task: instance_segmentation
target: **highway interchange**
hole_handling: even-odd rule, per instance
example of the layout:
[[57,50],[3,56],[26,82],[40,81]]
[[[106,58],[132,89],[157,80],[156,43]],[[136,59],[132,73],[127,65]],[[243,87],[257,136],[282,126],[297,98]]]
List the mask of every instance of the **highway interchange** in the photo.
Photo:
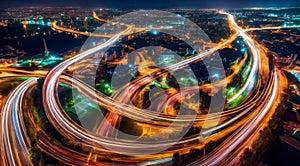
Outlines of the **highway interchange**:
[[[267,65],[270,57],[267,57],[257,42],[252,39],[247,33],[256,30],[279,29],[288,27],[271,27],[243,29],[236,24],[234,16],[228,13],[220,12],[228,17],[229,23],[236,32],[229,39],[209,50],[167,67],[170,70],[177,69],[214,54],[218,50],[225,47],[241,36],[244,40],[251,53],[251,71],[245,83],[234,96],[230,97],[226,102],[230,103],[250,89],[246,98],[239,106],[226,110],[222,114],[214,113],[194,118],[187,115],[179,115],[175,118],[171,116],[163,115],[158,116],[152,112],[143,110],[116,100],[97,91],[83,82],[64,73],[68,67],[77,62],[102,49],[109,47],[119,40],[121,36],[134,32],[133,27],[129,26],[123,31],[113,36],[105,42],[93,48],[80,53],[73,57],[64,61],[49,71],[28,71],[20,69],[1,68],[1,77],[9,77],[31,76],[30,78],[19,85],[10,93],[2,107],[1,114],[1,153],[2,165],[32,165],[28,151],[31,146],[24,122],[23,117],[22,103],[27,93],[37,82],[37,78],[44,78],[42,97],[44,109],[49,121],[61,135],[75,143],[91,149],[91,154],[83,154],[62,146],[53,145],[45,132],[31,119],[40,135],[39,145],[43,151],[55,158],[71,165],[87,165],[91,160],[93,165],[104,165],[111,164],[100,159],[108,156],[117,163],[124,164],[157,164],[170,163],[174,152],[188,153],[191,148],[201,148],[210,141],[216,141],[231,133],[226,140],[203,158],[190,165],[209,165],[224,164],[233,165],[243,153],[246,148],[250,146],[257,137],[260,130],[275,110],[275,105],[280,99],[281,87],[285,86],[286,81],[281,71],[271,64]],[[120,115],[131,118],[142,124],[145,118],[152,119],[148,125],[155,127],[167,126],[175,122],[192,122],[199,126],[206,128],[198,134],[185,138],[179,141],[171,140],[160,140],[153,143],[136,142],[132,140],[118,139],[114,137],[107,137],[105,133],[110,131],[106,125],[101,131],[99,136],[87,131],[70,119],[62,107],[58,98],[58,82],[60,82],[74,86],[83,94],[96,103],[107,108],[115,108],[105,117],[113,126],[117,125]],[[124,87],[129,91],[149,83],[155,79],[144,77],[136,82]],[[221,118],[221,122],[216,126],[210,124]],[[173,147],[154,154],[150,152],[155,152],[170,146]],[[267,79],[261,79],[262,73],[268,75]],[[184,127],[178,123],[174,130]],[[141,154],[146,149],[150,149],[148,154]],[[54,21],[53,27],[57,26]],[[28,115],[32,114],[29,110]],[[61,27],[59,30],[64,31]]]

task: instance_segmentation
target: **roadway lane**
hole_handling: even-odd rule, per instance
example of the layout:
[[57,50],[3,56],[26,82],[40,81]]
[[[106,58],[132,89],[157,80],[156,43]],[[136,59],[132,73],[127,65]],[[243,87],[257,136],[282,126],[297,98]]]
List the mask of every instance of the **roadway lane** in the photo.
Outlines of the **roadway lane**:
[[[59,65],[49,72],[45,80],[43,91],[43,100],[46,113],[49,120],[56,128],[57,130],[68,138],[82,142],[88,145],[91,144],[99,146],[103,144],[117,148],[121,149],[120,153],[132,153],[132,151],[123,151],[122,148],[135,149],[145,149],[149,148],[150,149],[155,147],[158,148],[162,146],[168,146],[174,143],[170,142],[162,144],[152,145],[148,145],[128,144],[128,141],[123,142],[121,141],[118,142],[109,140],[102,138],[96,137],[82,130],[72,122],[70,120],[66,115],[59,104],[57,98],[56,87],[57,89],[57,81],[59,76],[67,67],[92,53],[90,50],[90,52],[86,51],[76,56],[70,60],[68,60]],[[237,33],[228,40],[211,49],[206,52],[197,55],[193,57],[180,62],[176,64],[173,64],[167,67],[169,69],[177,69],[189,64],[200,59],[210,55],[214,53],[218,48],[221,48],[230,43],[237,37],[239,33]],[[131,107],[115,101],[110,101],[106,103],[103,103],[107,105],[110,104],[114,107],[123,109],[122,114],[128,114],[137,113],[135,108],[131,108]],[[144,78],[143,82],[149,82],[149,78]],[[101,99],[104,100],[108,100],[108,96]],[[157,118],[157,116],[151,117],[152,115],[148,116],[152,118]],[[167,119],[161,118],[161,120],[171,120]],[[142,118],[140,114],[138,118]],[[182,118],[181,120],[186,120]]]
[[19,115],[21,110],[22,105],[22,99],[27,89],[34,84],[37,80],[37,78],[32,78],[22,83],[11,92],[5,104],[2,109],[1,124],[1,151],[2,165],[32,165],[29,155],[28,150],[30,148],[30,144],[25,140],[28,140],[27,132],[22,117],[20,119]]
[[[266,116],[271,108],[273,103],[275,102],[276,96],[278,96],[278,79],[277,68],[271,74],[269,85],[272,87],[264,90],[268,91],[263,92],[265,96],[262,101],[256,104],[256,110],[257,114],[251,118],[232,135],[227,139],[220,145],[209,154],[202,159],[191,164],[192,165],[214,165],[219,164],[231,154],[234,150],[239,149],[239,151],[236,151],[234,157],[230,156],[232,160],[221,164],[227,164],[231,165],[235,164],[238,159],[246,148],[249,147],[258,134],[260,130],[259,126],[260,126]],[[240,33],[241,33],[242,37],[246,40],[246,44],[247,44],[251,51],[258,55],[258,52],[252,39],[244,33],[244,30],[237,26],[235,22],[234,17],[228,13],[222,13],[228,15],[229,19]],[[238,92],[238,94],[242,94],[244,92]],[[243,86],[247,86],[247,82],[246,84]],[[241,91],[245,88],[242,88]],[[257,66],[258,68],[258,63]]]

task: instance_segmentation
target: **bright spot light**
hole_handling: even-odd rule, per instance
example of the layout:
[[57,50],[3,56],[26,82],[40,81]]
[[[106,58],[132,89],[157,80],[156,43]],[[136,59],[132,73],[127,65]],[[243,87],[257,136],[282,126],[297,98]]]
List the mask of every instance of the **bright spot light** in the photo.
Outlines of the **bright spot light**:
[[241,51],[244,52],[246,51],[246,48],[242,48]]
[[230,91],[230,93],[233,93],[235,89],[236,88],[231,88]]
[[109,84],[107,84],[103,85],[107,88],[109,88]]
[[152,34],[154,35],[158,35],[159,33],[160,32],[156,30],[152,30]]

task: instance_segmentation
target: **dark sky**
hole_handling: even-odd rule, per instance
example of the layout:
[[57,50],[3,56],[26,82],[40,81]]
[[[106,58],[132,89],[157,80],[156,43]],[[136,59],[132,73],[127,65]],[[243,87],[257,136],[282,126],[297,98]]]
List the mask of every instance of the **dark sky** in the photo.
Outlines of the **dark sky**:
[[229,8],[252,7],[300,7],[300,0],[1,0],[0,8],[15,7],[20,7],[43,6],[68,6],[91,7],[104,7],[124,9],[135,8],[139,8],[137,9],[144,8]]

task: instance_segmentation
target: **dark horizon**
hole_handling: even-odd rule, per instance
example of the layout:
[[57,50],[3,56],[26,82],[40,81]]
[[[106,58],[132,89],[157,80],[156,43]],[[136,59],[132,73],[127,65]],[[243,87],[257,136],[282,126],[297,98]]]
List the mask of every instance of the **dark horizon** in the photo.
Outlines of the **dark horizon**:
[[62,1],[56,0],[50,1],[42,0],[36,1],[38,0],[31,0],[23,1],[19,0],[11,1],[7,0],[3,0],[1,9],[16,7],[20,8],[23,7],[71,7],[92,8],[102,8],[125,9],[160,9],[183,8],[199,8],[197,9],[214,8],[228,9],[237,8],[274,8],[279,7],[283,8],[285,7],[289,8],[296,7],[300,7],[300,0],[292,0],[288,1],[280,0],[275,2],[272,0],[263,0],[265,1],[258,0],[254,0],[250,2],[245,2],[242,0],[230,0],[218,1],[204,0],[200,1],[192,0],[181,2],[183,1],[177,0],[166,0],[163,2],[160,0],[145,1],[133,0],[113,1],[105,0],[98,1],[92,0],[88,0],[82,1],[78,0],[68,1],[64,0]]

